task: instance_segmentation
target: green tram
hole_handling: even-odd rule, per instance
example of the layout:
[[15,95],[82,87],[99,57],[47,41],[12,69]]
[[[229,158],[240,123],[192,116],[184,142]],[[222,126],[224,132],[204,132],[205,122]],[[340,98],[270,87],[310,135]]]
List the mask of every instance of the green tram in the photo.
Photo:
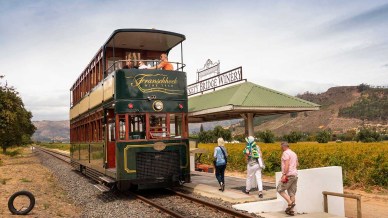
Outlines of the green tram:
[[[131,188],[143,189],[147,188],[170,187],[190,181],[188,133],[188,121],[187,117],[188,107],[186,74],[183,70],[184,66],[183,62],[182,43],[185,39],[184,35],[176,33],[152,29],[118,29],[113,32],[106,42],[99,50],[78,78],[71,88],[70,115],[71,164],[75,169],[101,183],[96,188],[116,187],[120,190]],[[180,49],[180,62],[167,61],[173,66],[172,70],[158,69],[160,55],[167,55],[172,51],[179,57]],[[147,67],[140,67],[140,61]]]

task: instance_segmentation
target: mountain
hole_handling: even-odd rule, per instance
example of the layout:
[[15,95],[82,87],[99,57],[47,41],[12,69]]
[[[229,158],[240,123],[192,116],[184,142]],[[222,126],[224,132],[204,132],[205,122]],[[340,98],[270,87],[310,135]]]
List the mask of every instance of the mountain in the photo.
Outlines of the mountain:
[[[326,92],[317,94],[307,92],[296,97],[319,104],[321,107],[319,111],[302,112],[283,115],[275,115],[255,118],[255,125],[254,130],[257,131],[271,130],[275,135],[280,136],[290,133],[291,131],[312,132],[317,132],[324,129],[330,129],[335,133],[342,133],[365,126],[377,127],[381,129],[388,129],[388,122],[387,118],[388,112],[388,88],[372,88],[363,84],[359,86],[342,86],[329,88]],[[244,133],[244,126],[234,127],[234,135]]]
[[59,121],[49,121],[46,120],[42,121],[33,121],[33,123],[37,129],[32,137],[33,140],[35,141],[50,142],[54,141],[59,142],[69,142],[70,140],[70,134],[69,127],[70,125],[69,120]]
[[189,132],[190,134],[194,133],[198,133],[200,130],[200,126],[202,125],[204,130],[206,131],[209,130],[213,130],[215,126],[221,126],[225,128],[228,128],[237,124],[242,120],[238,119],[234,119],[232,120],[220,121],[201,123],[195,123],[189,124]]
[[[255,117],[254,122],[254,128],[255,132],[259,131],[270,130],[278,136],[290,133],[291,131],[312,132],[317,132],[324,129],[330,129],[335,133],[342,133],[359,128],[362,126],[370,126],[375,128],[388,130],[388,87],[379,87],[375,88],[362,84],[358,86],[346,86],[332,87],[325,92],[316,94],[308,92],[298,95],[298,97],[321,105],[321,109],[317,111],[302,112],[283,115],[275,115]],[[69,120],[63,121],[34,121],[33,124],[38,128],[32,138],[37,141],[54,141],[69,142]],[[241,119],[202,123],[204,130],[212,130],[215,126],[219,125],[225,128],[230,128],[235,135],[244,133],[244,125]],[[199,132],[201,123],[189,124],[190,133]]]

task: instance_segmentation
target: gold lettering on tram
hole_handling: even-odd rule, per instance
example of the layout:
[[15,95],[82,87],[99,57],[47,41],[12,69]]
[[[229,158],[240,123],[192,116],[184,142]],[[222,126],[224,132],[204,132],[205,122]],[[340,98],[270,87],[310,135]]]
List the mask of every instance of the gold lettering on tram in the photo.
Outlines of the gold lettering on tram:
[[133,81],[129,84],[133,87],[134,87],[138,88],[141,92],[145,93],[154,92],[159,92],[167,94],[176,95],[180,95],[184,93],[185,92],[181,89],[174,89],[178,84],[178,78],[176,77],[172,79],[167,75],[165,74],[138,74],[138,75],[131,77],[126,77],[131,80]]

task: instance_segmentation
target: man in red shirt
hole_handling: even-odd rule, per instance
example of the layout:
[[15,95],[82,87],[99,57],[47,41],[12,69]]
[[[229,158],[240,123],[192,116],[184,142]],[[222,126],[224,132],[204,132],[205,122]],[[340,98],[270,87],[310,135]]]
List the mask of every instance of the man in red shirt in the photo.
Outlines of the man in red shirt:
[[169,70],[173,70],[173,68],[172,64],[168,62],[168,58],[167,54],[163,53],[162,53],[160,57],[160,63],[156,66],[149,68],[150,69],[158,69]]

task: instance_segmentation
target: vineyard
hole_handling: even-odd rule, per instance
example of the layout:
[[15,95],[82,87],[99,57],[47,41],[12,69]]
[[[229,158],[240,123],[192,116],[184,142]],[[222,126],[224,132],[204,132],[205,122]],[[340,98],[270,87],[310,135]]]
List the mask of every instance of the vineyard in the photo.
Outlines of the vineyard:
[[[290,144],[290,148],[297,153],[300,165],[298,169],[303,169],[330,166],[341,166],[343,170],[343,178],[345,186],[361,187],[378,186],[388,189],[388,142],[370,143],[345,142],[339,143],[334,142],[321,144],[314,142],[298,142],[300,143]],[[271,175],[280,170],[280,160],[281,154],[280,143],[272,143],[270,144],[258,143],[262,150],[266,167],[264,171],[265,174]],[[229,154],[227,170],[243,172],[246,170],[246,163],[242,151],[246,145],[242,143],[225,145]],[[211,165],[213,157],[212,157],[215,144],[199,144],[198,147],[203,148],[209,151],[206,155],[202,155],[201,161]]]

